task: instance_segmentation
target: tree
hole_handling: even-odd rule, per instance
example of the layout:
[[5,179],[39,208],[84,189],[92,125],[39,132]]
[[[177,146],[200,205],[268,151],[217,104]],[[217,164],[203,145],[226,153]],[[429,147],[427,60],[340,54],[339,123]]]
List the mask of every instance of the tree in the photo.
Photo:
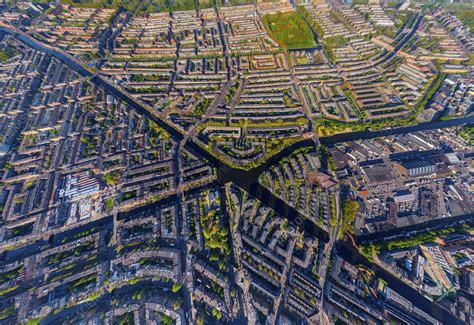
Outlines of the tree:
[[352,222],[353,223],[354,222],[357,212],[359,208],[359,204],[357,201],[353,200],[348,200],[343,202],[342,207],[342,216],[341,235],[345,233],[346,231],[353,232]]
[[203,325],[204,323],[204,318],[201,314],[197,319],[197,324],[199,325]]
[[183,284],[178,283],[174,283],[172,288],[172,292],[175,293],[176,293],[181,289],[182,285]]

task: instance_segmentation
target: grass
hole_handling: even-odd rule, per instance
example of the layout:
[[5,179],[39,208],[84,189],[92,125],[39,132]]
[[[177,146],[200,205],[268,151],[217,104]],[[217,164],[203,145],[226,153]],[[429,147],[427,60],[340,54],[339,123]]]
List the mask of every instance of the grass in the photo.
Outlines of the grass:
[[348,42],[346,38],[343,36],[332,36],[321,42],[321,43],[327,54],[328,55],[331,62],[335,63],[337,59],[336,55],[334,51],[334,48],[338,47],[342,47],[346,46]]
[[115,198],[108,198],[105,200],[105,204],[106,210],[107,212],[111,212],[113,209],[115,200],[113,199]]
[[160,141],[163,141],[168,139],[171,137],[169,133],[163,129],[158,126],[155,122],[149,119],[147,119],[148,126],[149,130],[148,132],[150,139],[150,143],[152,147],[154,147],[158,146]]
[[341,47],[346,46],[348,42],[346,38],[343,36],[331,36],[326,39],[326,43],[332,48],[337,47]]
[[175,293],[176,293],[181,289],[182,285],[179,283],[174,283],[172,287],[172,292]]
[[207,98],[205,98],[197,105],[196,106],[194,110],[194,114],[199,115],[200,115],[204,114],[207,110],[211,102],[211,99]]
[[5,308],[0,311],[0,320],[3,320],[7,318],[13,314],[15,308],[13,307],[15,306],[10,306],[6,308]]
[[461,136],[465,141],[469,142],[470,145],[474,145],[474,127],[472,126],[464,126],[459,132],[459,136]]
[[106,185],[112,186],[117,185],[120,180],[122,173],[120,172],[110,172],[108,173],[103,175],[102,179],[108,184]]
[[474,65],[474,53],[469,52],[468,55],[469,60],[468,60],[467,64],[470,65]]
[[[83,8],[107,8],[111,9],[124,8],[137,14],[146,14],[156,12],[164,12],[186,10],[192,10],[196,9],[196,2],[193,0],[178,0],[174,1],[160,0],[127,0],[129,1],[121,0],[61,0],[61,3]],[[212,2],[206,1],[202,1],[200,7],[208,7],[212,5]]]
[[71,5],[75,7],[82,8],[116,8],[120,5],[118,1],[96,0],[61,0],[61,3],[64,4]]
[[409,17],[410,16],[408,12],[406,11],[400,11],[396,13],[396,22],[395,22],[397,29],[399,29],[405,24]]
[[19,287],[18,285],[14,285],[14,286],[7,287],[6,289],[0,290],[0,296],[2,296],[10,292],[15,290]]
[[467,234],[472,230],[472,226],[468,224],[460,224],[456,226],[433,229],[417,233],[408,237],[386,240],[382,240],[363,244],[358,247],[362,255],[366,256],[369,260],[373,260],[373,255],[388,251],[406,249],[419,245],[433,242],[437,242],[441,239],[453,234]]
[[323,117],[314,121],[315,127],[319,136],[323,137],[332,135],[338,133],[346,132],[363,131],[369,129],[374,130],[378,130],[390,127],[394,127],[409,126],[417,123],[417,117],[425,108],[438,89],[445,78],[447,74],[441,72],[434,78],[426,90],[424,96],[416,105],[411,116],[407,118],[396,118],[388,120],[383,120],[360,123],[345,123],[328,119]]
[[0,49],[0,62],[5,62],[11,58],[15,56],[19,53],[16,49],[9,47],[4,48],[6,49]]
[[357,201],[347,200],[349,201],[344,201],[342,205],[342,220],[340,232],[339,236],[342,236],[347,232],[353,233],[353,223],[356,217],[357,212],[359,208],[359,205]]
[[3,284],[14,279],[18,276],[20,271],[22,268],[21,266],[12,270],[2,273],[0,273],[0,284]]
[[[444,72],[438,73],[425,92],[423,99],[417,104],[415,109],[414,111],[414,115],[415,117],[419,115],[425,108],[436,92],[439,87],[440,87],[446,76],[447,75]],[[440,68],[438,64],[437,68],[439,72]]]
[[30,319],[26,321],[26,325],[38,325],[40,322],[41,318],[36,318],[34,319]]
[[316,44],[312,33],[309,27],[297,12],[292,11],[290,12],[279,12],[275,14],[268,14],[263,17],[263,21],[269,33],[280,45],[282,47],[286,49],[302,49],[313,48]]
[[474,5],[471,3],[454,3],[452,4],[448,4],[446,5],[446,9],[454,12],[454,13],[464,25],[470,29],[471,33],[472,34],[474,30],[474,11],[473,9]]
[[309,61],[307,57],[306,56],[302,56],[300,57],[296,57],[295,59],[297,64],[300,65],[304,65],[309,63]]
[[372,130],[378,130],[383,129],[388,127],[405,126],[411,125],[415,123],[405,119],[400,119],[384,120],[372,122],[345,123],[333,120],[328,119],[323,117],[316,120],[314,122],[315,127],[320,137],[329,136],[339,133],[360,131],[364,131],[370,128]]
[[[248,161],[244,164],[236,164],[227,154],[217,153],[213,149],[217,141],[223,139],[223,137],[213,137],[206,145],[202,145],[203,149],[207,150],[217,158],[221,159],[232,167],[245,170],[249,170],[257,166],[265,161],[270,157],[277,154],[280,151],[298,141],[302,140],[302,137],[298,136],[299,137],[291,137],[279,139],[277,138],[268,138],[265,144],[266,148],[266,154],[256,160]],[[299,118],[295,120],[291,119],[283,120],[285,119],[279,119],[275,121],[270,121],[258,122],[249,120],[237,122],[230,122],[228,126],[257,127],[262,127],[285,126],[298,124],[303,126],[306,122],[306,118]],[[209,121],[201,125],[199,130],[203,130],[206,126],[221,126],[225,124],[215,121]]]

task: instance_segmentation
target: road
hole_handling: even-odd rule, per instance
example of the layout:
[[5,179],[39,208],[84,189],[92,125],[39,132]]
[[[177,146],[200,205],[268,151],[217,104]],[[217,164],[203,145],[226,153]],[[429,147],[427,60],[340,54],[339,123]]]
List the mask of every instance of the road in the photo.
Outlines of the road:
[[454,118],[449,120],[428,122],[423,122],[416,125],[373,131],[360,131],[336,134],[334,135],[320,138],[320,142],[326,145],[358,140],[371,139],[379,137],[383,137],[404,134],[421,131],[425,131],[464,125],[474,123],[474,115],[464,117]]
[[[323,229],[308,219],[285,201],[278,197],[258,182],[258,177],[263,170],[276,161],[273,157],[269,159],[264,163],[257,167],[250,170],[244,170],[232,167],[218,159],[192,139],[188,139],[183,146],[205,159],[215,167],[217,171],[218,183],[223,184],[229,182],[233,182],[261,201],[289,220],[294,221],[306,231],[314,234],[321,240],[327,240],[328,236],[327,231]],[[166,130],[177,142],[181,142],[186,136],[183,132],[161,117],[159,113],[150,106],[136,99],[124,89],[113,82],[93,73],[89,70],[85,68],[85,63],[78,58],[71,55],[58,48],[44,44],[11,26],[0,24],[0,30],[10,34],[37,50],[45,52],[51,55],[75,70],[95,85],[101,87],[139,113],[151,119],[160,127]],[[296,148],[296,146],[290,146],[275,157],[280,157],[282,153],[288,154],[292,148]]]
[[[184,146],[207,160],[217,168],[218,183],[223,184],[233,182],[245,190],[251,195],[259,199],[282,215],[303,228],[308,235],[315,236],[321,240],[327,241],[329,236],[328,232],[318,226],[258,182],[258,177],[262,171],[266,169],[269,164],[307,140],[303,140],[284,150],[261,165],[257,167],[247,171],[231,167],[218,159],[191,139],[188,139]],[[182,132],[165,120],[150,106],[134,98],[126,91],[111,81],[107,80],[100,76],[96,75],[86,68],[83,62],[59,49],[43,44],[11,26],[0,25],[0,29],[14,36],[39,51],[47,52],[89,79],[94,84],[104,89],[140,113],[151,119],[171,134],[179,143],[185,136]],[[464,124],[469,123],[474,123],[474,116],[458,119],[424,124],[418,126],[371,132],[354,132],[347,134],[341,134],[320,139],[322,143],[331,143],[398,134],[409,132]],[[398,279],[392,277],[388,274],[383,274],[384,279],[389,278],[389,285],[401,290],[402,294],[406,295],[415,301],[418,306],[438,319],[452,321],[452,325],[457,323],[457,318],[447,312],[438,305],[430,302],[414,290],[410,291],[408,286]],[[349,253],[346,257],[356,261],[364,260],[355,248],[351,249],[346,242],[339,246]],[[370,266],[383,273],[375,264]],[[413,28],[411,34],[417,28]]]
[[[36,49],[50,54],[71,67],[85,77],[90,78],[90,81],[98,86],[103,88],[127,104],[134,109],[150,118],[172,135],[178,142],[182,141],[186,135],[160,116],[152,107],[136,99],[125,90],[113,82],[94,74],[89,70],[85,68],[85,64],[75,57],[65,52],[58,48],[53,48],[47,45],[41,43],[37,40],[11,26],[0,25],[0,29],[15,36],[22,41]],[[377,137],[407,133],[417,131],[434,129],[470,123],[474,123],[474,116],[444,121],[421,123],[415,126],[404,127],[378,131],[363,131],[337,134],[332,136],[319,138],[322,144],[329,144],[360,139],[368,139]],[[267,162],[261,165],[248,171],[234,168],[219,160],[206,150],[202,148],[191,139],[186,141],[184,146],[205,158],[215,166],[218,167],[218,175],[221,182],[233,181],[247,190],[253,188],[252,192],[260,191],[260,187],[256,184],[255,179],[256,171],[263,171],[262,166],[267,167]],[[270,193],[264,193],[258,196],[263,196],[268,197],[268,201],[274,201],[279,205],[283,204],[284,211],[291,211],[295,209],[279,202],[279,199]],[[271,157],[268,161],[274,161]]]
[[214,9],[216,13],[217,19],[217,24],[220,38],[224,56],[226,64],[226,72],[227,70],[226,77],[228,82],[230,82],[232,78],[232,72],[231,63],[225,38],[224,27],[220,14],[220,12],[218,7],[217,0],[214,0]]
[[387,285],[408,300],[415,306],[441,322],[443,324],[466,324],[457,317],[446,310],[445,308],[422,295],[416,290],[401,280],[374,263],[369,262],[366,258],[359,253],[357,247],[354,246],[351,240],[347,239],[344,241],[339,241],[337,244],[337,254],[350,263],[355,265],[362,264],[374,271],[376,275],[386,281]]
[[[413,36],[417,30],[419,26],[423,20],[423,17],[416,13],[415,22],[411,30],[406,34],[405,34],[394,48],[394,49],[386,54],[378,61],[373,64],[375,65],[380,65],[384,63],[395,56],[398,51],[402,49],[405,45]],[[404,26],[401,28],[405,28],[405,24]]]
[[422,231],[428,231],[432,229],[446,228],[451,227],[458,225],[462,222],[470,223],[470,224],[474,223],[474,214],[470,214],[460,215],[452,217],[447,217],[438,219],[430,220],[425,222],[403,227],[396,228],[389,230],[384,231],[380,231],[373,233],[359,234],[354,237],[357,243],[371,242],[375,242],[397,238],[405,237],[413,233],[413,234]]
[[[328,238],[328,232],[313,223],[287,203],[262,186],[258,181],[258,175],[283,154],[287,154],[290,150],[284,150],[274,157],[270,157],[266,162],[250,170],[244,170],[232,167],[218,159],[205,149],[189,138],[183,146],[209,161],[217,170],[218,183],[222,184],[233,182],[275,210],[283,216],[293,221],[297,220],[306,230],[317,234],[323,238]],[[97,86],[101,87],[140,113],[151,119],[168,132],[176,141],[181,142],[186,136],[183,132],[164,119],[150,106],[138,100],[117,84],[93,73],[84,67],[85,63],[58,48],[53,48],[38,41],[11,26],[0,25],[0,29],[15,36],[22,41],[36,49],[50,54],[70,66]],[[328,137],[319,138],[322,144],[328,144],[354,140],[371,138],[446,127],[468,123],[474,123],[474,116],[464,118],[428,123],[424,123],[414,126],[378,131],[364,131],[338,134]],[[295,148],[308,141],[303,140],[288,148]]]

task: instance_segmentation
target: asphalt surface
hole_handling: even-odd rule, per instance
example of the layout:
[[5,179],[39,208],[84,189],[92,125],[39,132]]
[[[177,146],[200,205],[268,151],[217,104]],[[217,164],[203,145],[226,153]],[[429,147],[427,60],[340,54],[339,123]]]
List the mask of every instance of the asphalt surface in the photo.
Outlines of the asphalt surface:
[[[312,222],[293,207],[264,187],[258,181],[258,174],[267,167],[269,162],[275,161],[284,154],[286,150],[269,159],[266,163],[247,171],[231,167],[218,159],[191,139],[186,142],[185,147],[206,159],[217,168],[218,183],[222,184],[233,182],[244,189],[252,196],[257,198],[283,216],[294,222],[304,229],[307,235],[315,236],[319,239],[327,241],[329,236],[328,232]],[[182,132],[173,126],[150,107],[134,98],[126,91],[111,81],[94,74],[84,67],[84,63],[59,49],[42,44],[28,35],[7,26],[0,26],[0,30],[11,34],[23,42],[40,51],[47,52],[89,79],[94,84],[101,87],[140,113],[148,117],[170,133],[179,143],[185,136]],[[350,242],[338,242],[338,252],[351,262],[361,262],[375,269],[388,284],[398,292],[405,296],[419,308],[446,324],[461,324],[462,322],[439,305],[434,303],[421,295],[417,291],[365,259]],[[369,131],[345,133],[321,138],[321,143],[326,144],[398,134],[416,131],[448,127],[470,123],[474,123],[474,116],[469,117],[431,123],[425,123],[410,127],[405,127],[380,131]],[[413,34],[421,21],[421,17],[417,17],[414,28],[408,33],[407,37],[393,50],[393,56]],[[303,140],[286,149],[295,148],[304,145],[307,140]]]

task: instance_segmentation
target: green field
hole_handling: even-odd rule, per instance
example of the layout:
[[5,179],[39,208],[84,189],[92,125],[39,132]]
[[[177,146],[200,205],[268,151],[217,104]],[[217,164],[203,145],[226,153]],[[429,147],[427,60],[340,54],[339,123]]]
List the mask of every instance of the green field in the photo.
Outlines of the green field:
[[279,13],[264,16],[263,19],[264,23],[270,34],[281,46],[287,49],[300,49],[313,48],[316,44],[311,31],[309,27],[301,17],[295,12],[277,12]]

